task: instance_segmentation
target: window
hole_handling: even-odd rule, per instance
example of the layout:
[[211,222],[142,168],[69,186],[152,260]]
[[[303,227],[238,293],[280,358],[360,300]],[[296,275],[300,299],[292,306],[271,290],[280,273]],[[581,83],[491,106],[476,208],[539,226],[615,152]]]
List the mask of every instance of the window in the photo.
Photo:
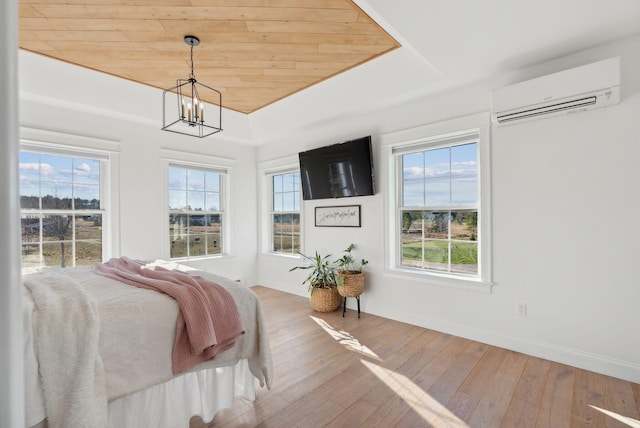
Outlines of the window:
[[424,143],[395,147],[393,151],[397,167],[397,185],[398,189],[397,208],[399,246],[398,263],[403,268],[461,276],[480,277],[480,265],[479,261],[481,236],[478,224],[480,210],[479,134],[472,134],[453,138],[437,139]]
[[300,173],[296,171],[276,174],[271,175],[272,202],[271,221],[271,251],[275,253],[292,254],[300,251]]
[[19,154],[21,222],[22,240],[22,265],[24,269],[48,266],[70,267],[100,263],[103,259],[103,250],[105,214],[105,173],[107,169],[108,157],[95,154],[66,152],[60,150],[50,151],[21,150]]
[[223,244],[223,224],[224,218],[223,193],[226,171],[177,165],[169,165],[168,177],[169,224],[170,258],[191,258],[211,256],[222,254]]

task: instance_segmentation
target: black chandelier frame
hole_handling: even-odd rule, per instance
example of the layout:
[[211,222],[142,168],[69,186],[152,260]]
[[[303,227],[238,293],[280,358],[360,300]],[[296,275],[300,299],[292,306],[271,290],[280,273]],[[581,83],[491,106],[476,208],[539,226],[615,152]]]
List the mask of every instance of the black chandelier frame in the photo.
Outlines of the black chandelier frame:
[[[194,72],[193,47],[201,44],[197,37],[189,35],[184,38],[185,43],[190,46],[190,52],[191,70],[188,79],[176,79],[176,86],[163,90],[163,123],[162,130],[202,138],[215,134],[222,131],[222,93],[214,88],[196,81]],[[214,121],[209,120],[211,113],[207,115],[207,119],[205,123],[204,104],[203,98],[207,101],[208,105],[217,108],[217,114],[213,113]],[[177,119],[168,123],[172,119],[167,118],[172,109],[169,104],[174,95],[176,99]]]

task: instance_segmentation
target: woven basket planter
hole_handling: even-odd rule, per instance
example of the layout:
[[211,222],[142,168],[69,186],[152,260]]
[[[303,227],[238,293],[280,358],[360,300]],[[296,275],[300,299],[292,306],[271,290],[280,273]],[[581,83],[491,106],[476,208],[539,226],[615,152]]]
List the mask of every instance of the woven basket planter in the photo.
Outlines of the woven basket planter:
[[318,312],[332,312],[339,308],[341,303],[341,298],[337,291],[336,286],[332,288],[313,288],[310,298],[310,302],[313,309]]
[[337,290],[340,295],[346,297],[356,297],[362,294],[365,288],[364,273],[360,272],[361,273],[336,274],[337,281],[338,285]]

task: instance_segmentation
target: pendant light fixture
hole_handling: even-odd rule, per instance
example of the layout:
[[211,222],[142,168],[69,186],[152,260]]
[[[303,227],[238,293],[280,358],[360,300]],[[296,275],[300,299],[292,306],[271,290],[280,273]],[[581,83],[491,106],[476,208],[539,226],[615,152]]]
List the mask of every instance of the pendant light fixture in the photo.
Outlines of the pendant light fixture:
[[177,79],[176,86],[163,90],[163,125],[162,130],[201,138],[209,136],[222,131],[221,123],[222,115],[222,97],[221,92],[197,81],[194,72],[193,52],[194,46],[198,46],[200,42],[198,38],[188,34],[184,39],[185,43],[190,46],[191,73],[187,79]]

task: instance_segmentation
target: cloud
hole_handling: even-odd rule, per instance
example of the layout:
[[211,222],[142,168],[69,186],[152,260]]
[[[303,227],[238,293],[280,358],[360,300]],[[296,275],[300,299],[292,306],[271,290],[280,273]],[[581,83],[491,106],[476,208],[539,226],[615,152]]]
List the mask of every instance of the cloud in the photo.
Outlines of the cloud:
[[432,179],[451,176],[454,177],[475,177],[477,174],[477,161],[464,161],[460,162],[444,163],[425,168],[416,166],[403,168],[403,179]]
[[19,169],[22,171],[39,171],[39,168],[40,164],[38,163],[19,163]]
[[476,168],[477,164],[477,161],[473,160],[469,160],[471,161],[467,161],[453,162],[451,163],[452,167],[459,166],[463,167],[467,167]]
[[177,179],[171,180],[170,178],[169,183],[169,188],[172,189],[176,189],[183,190],[186,188],[186,184],[185,180],[181,179]]
[[54,174],[55,172],[54,168],[50,164],[44,163],[19,163],[19,170],[26,172],[40,172],[44,176],[49,176]]
[[83,163],[79,165],[78,165],[75,167],[76,171],[87,172],[85,173],[91,172],[91,167],[87,163]]
[[446,164],[446,168],[444,164],[442,166],[430,167],[425,168],[419,167],[412,167],[404,168],[403,179],[435,179],[445,177],[449,177],[450,173],[449,168],[449,164]]
[[[100,169],[92,167],[92,164],[84,162],[74,165],[73,172],[74,177],[80,177],[87,178],[91,180],[100,181]],[[60,173],[66,177],[71,177],[70,170],[64,170]]]

